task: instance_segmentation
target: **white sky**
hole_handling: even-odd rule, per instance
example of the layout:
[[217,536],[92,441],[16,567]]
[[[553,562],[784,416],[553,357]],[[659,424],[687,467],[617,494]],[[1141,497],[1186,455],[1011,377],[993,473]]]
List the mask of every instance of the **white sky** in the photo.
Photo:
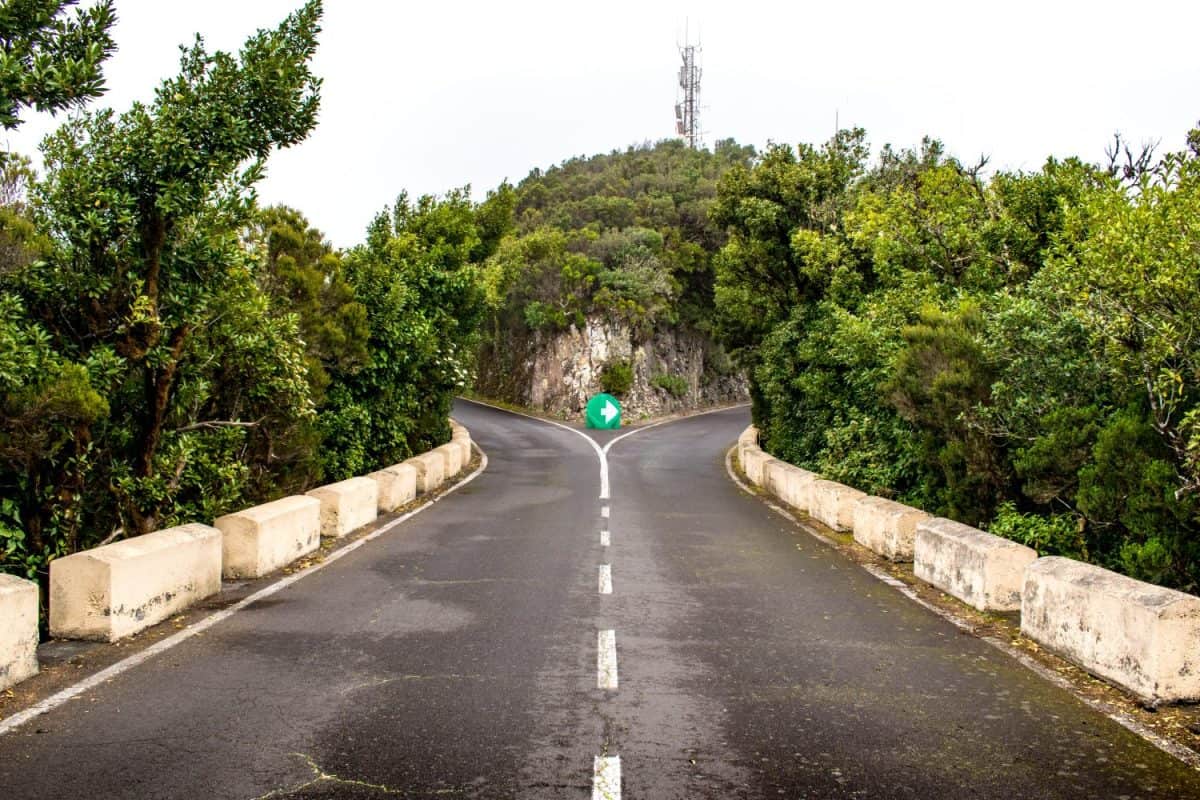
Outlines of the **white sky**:
[[[1200,25],[1200,3],[1190,0],[1128,2],[879,0],[802,2],[569,2],[396,2],[328,0],[316,70],[325,80],[320,125],[307,142],[272,158],[259,196],[298,207],[339,247],[360,242],[369,219],[403,189],[417,196],[471,183],[478,198],[505,178],[518,182],[532,168],[671,136],[679,58],[676,48],[686,19],[701,35],[705,140],[733,137],[743,144],[823,142],[840,123],[865,127],[873,145],[911,146],[930,133],[965,161],[988,153],[993,168],[1038,168],[1049,154],[1099,160],[1116,130],[1132,141],[1161,140],[1163,149],[1180,149],[1187,130],[1200,119],[1200,62],[1193,42]],[[109,92],[98,104],[122,110],[134,99],[149,99],[158,80],[176,72],[179,46],[200,31],[212,48],[235,49],[256,28],[273,26],[301,0],[117,0],[119,52],[107,64]],[[21,131],[7,136],[9,148],[31,153],[53,123],[29,114]]]

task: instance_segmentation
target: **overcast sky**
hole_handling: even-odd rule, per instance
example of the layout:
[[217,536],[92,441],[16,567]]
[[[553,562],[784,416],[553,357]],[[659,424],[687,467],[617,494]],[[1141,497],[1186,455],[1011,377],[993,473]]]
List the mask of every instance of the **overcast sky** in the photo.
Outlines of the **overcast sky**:
[[[952,1],[694,2],[402,2],[327,0],[316,70],[324,79],[321,124],[307,142],[273,157],[259,196],[297,207],[340,248],[358,244],[371,217],[404,189],[417,196],[471,183],[478,198],[506,177],[516,183],[532,168],[672,136],[679,42],[686,22],[703,47],[702,120],[708,144],[728,136],[750,145],[825,141],[839,123],[866,127],[872,145],[914,146],[925,133],[943,140],[951,153],[969,161],[987,153],[994,168],[1037,169],[1049,154],[1099,160],[1116,130],[1132,141],[1161,140],[1163,149],[1178,149],[1200,115],[1200,62],[1194,44],[1200,13],[1197,1],[1069,2],[1058,0]],[[300,0],[117,0],[119,51],[106,66],[109,93],[96,104],[123,110],[134,99],[149,99],[158,80],[176,72],[179,45],[201,32],[212,48],[235,49],[255,29],[277,24]],[[9,148],[30,153],[54,122],[29,115],[21,131],[7,136]]]

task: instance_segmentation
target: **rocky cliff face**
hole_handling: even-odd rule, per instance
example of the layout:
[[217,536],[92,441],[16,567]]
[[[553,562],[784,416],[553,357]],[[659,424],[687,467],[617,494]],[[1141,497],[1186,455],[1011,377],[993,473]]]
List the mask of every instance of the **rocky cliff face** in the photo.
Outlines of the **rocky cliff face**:
[[629,420],[748,399],[748,380],[734,368],[722,348],[699,331],[676,328],[658,331],[647,339],[637,338],[629,328],[594,316],[581,328],[572,325],[567,331],[507,336],[502,348],[485,347],[480,356],[476,388],[481,394],[561,416],[580,415],[589,398],[604,389],[600,378],[605,368],[615,364],[628,364],[632,370],[632,384],[621,396],[624,417]]

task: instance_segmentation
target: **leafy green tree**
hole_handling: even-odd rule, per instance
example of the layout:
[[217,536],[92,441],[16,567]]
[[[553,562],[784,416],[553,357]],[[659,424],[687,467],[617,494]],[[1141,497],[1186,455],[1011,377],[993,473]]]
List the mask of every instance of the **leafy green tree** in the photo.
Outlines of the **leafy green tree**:
[[332,368],[334,381],[321,414],[326,475],[338,479],[385,466],[444,442],[449,434],[447,419],[455,393],[468,384],[470,358],[474,352],[484,308],[484,288],[479,269],[470,258],[483,247],[479,229],[493,230],[494,219],[481,222],[465,188],[439,198],[424,196],[413,202],[403,193],[394,208],[379,215],[369,227],[366,244],[351,251],[345,261],[346,279],[367,308],[368,362],[351,372]]
[[[209,512],[236,499],[241,469],[228,466],[243,430],[267,423],[273,414],[311,414],[294,320],[268,324],[268,307],[253,284],[254,262],[241,246],[240,235],[251,220],[251,191],[271,150],[300,142],[316,123],[319,83],[307,66],[315,50],[322,3],[313,0],[276,27],[250,37],[239,55],[207,52],[200,40],[183,52],[180,75],[162,83],[150,105],[136,104],[121,116],[103,110],[75,117],[44,142],[47,179],[35,190],[35,220],[53,241],[47,257],[13,276],[11,283],[64,359],[87,365],[91,384],[109,404],[110,414],[90,431],[91,446],[104,457],[88,483],[111,488],[116,504],[92,497],[90,514],[113,519],[128,533],[145,533],[183,516],[190,503],[179,499],[185,488]],[[260,360],[239,377],[240,389],[231,400],[220,383],[219,358]],[[208,493],[198,472],[215,471],[219,487]],[[75,450],[83,452],[89,431],[79,431]],[[43,501],[41,518],[53,512]],[[224,455],[203,455],[210,446]]]
[[52,112],[82,105],[104,93],[102,64],[116,48],[109,31],[116,20],[112,0],[101,0],[68,16],[67,10],[78,4],[78,0],[3,0],[0,4],[0,40],[5,44],[0,50],[0,125],[9,130],[19,126],[21,110],[28,108]]
[[868,152],[864,130],[841,130],[820,149],[804,144],[796,148],[774,144],[753,167],[735,166],[722,176],[711,218],[729,234],[716,262],[716,290],[718,319],[726,344],[736,350],[755,347],[773,326],[786,320],[795,306],[819,302],[824,296],[842,259],[839,237],[824,234],[835,234],[850,200],[849,189],[863,173]]

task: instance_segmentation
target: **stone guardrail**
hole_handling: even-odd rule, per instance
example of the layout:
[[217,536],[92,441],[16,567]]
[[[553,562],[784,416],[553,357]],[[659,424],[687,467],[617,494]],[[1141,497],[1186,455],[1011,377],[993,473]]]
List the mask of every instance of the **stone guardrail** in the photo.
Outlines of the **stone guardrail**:
[[50,561],[50,634],[57,638],[115,641],[161,621],[220,591],[222,566],[222,532],[208,525],[188,524],[117,542]]
[[38,616],[39,602],[38,587],[34,582],[0,573],[0,692],[36,674],[38,670],[36,651],[38,640]]
[[[436,490],[471,462],[470,431],[451,419],[451,443],[370,475],[319,487],[302,496],[288,497],[220,517],[213,525],[186,525],[124,540],[56,559],[50,563],[49,619],[51,636],[60,638],[111,641],[135,634],[221,591],[221,580],[264,576],[317,550],[321,537],[340,538],[422,495]],[[0,691],[20,682],[38,672],[38,589],[35,583],[0,573]]]
[[254,578],[267,574],[316,550],[320,544],[321,520],[321,501],[314,497],[292,496],[220,517],[213,524],[222,532],[223,562],[222,574],[225,579]]
[[1146,703],[1200,701],[1200,598],[1136,580],[1091,565],[1059,557],[1038,558],[1035,551],[1016,542],[882,498],[872,497],[771,457],[758,447],[757,431],[751,426],[738,437],[737,450],[742,471],[752,483],[835,531],[852,531],[855,541],[891,561],[912,561],[914,576],[982,611],[1020,611],[1022,634],[1095,674],[1129,691]]
[[1200,700],[1200,598],[1174,590],[1148,584],[1100,568],[1061,557],[1040,558],[1025,571],[1021,611],[1021,633],[1053,651],[1085,667],[1088,671],[1125,687],[1149,704]]

